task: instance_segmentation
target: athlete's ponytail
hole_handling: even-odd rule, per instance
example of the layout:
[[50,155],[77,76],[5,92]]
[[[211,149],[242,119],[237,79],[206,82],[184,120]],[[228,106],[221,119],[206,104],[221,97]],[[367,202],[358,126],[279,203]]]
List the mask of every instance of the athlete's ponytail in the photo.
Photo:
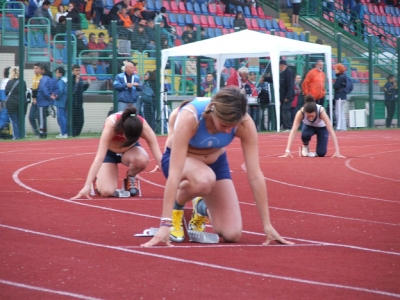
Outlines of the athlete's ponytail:
[[123,112],[115,127],[115,131],[118,132],[122,131],[127,141],[122,144],[122,147],[126,147],[132,145],[137,142],[142,133],[143,129],[143,124],[142,120],[138,117],[137,110],[136,106],[128,106]]
[[310,94],[309,94],[305,96],[304,95],[304,99],[305,103],[303,107],[304,107],[304,112],[309,113],[316,112],[317,110],[317,105],[316,105],[314,97]]

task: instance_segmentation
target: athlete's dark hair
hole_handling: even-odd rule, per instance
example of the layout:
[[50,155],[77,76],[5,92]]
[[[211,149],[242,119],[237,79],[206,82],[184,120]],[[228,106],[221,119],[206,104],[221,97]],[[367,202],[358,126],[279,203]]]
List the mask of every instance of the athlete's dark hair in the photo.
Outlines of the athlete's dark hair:
[[137,108],[134,106],[128,106],[123,112],[120,119],[118,121],[115,128],[115,132],[119,132],[122,131],[127,140],[127,141],[122,144],[122,147],[126,147],[132,145],[137,142],[142,133],[143,129],[143,122],[139,117],[137,113]]
[[308,96],[307,94],[304,98],[305,103],[303,107],[304,107],[304,112],[309,113],[316,112],[317,110],[317,105],[316,105],[314,97],[310,94]]

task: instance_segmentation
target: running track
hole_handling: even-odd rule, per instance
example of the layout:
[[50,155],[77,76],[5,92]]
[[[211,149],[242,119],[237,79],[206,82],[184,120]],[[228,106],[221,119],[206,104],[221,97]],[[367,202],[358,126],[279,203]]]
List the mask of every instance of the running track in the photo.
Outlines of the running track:
[[[344,159],[318,158],[299,158],[296,152],[294,158],[278,158],[284,151],[288,133],[259,135],[260,163],[267,182],[271,217],[275,228],[287,239],[296,242],[294,246],[271,245],[266,247],[260,244],[265,241],[260,220],[246,178],[246,172],[240,167],[243,162],[239,141],[235,141],[227,150],[234,182],[241,202],[244,230],[241,241],[235,244],[204,245],[186,242],[170,248],[163,245],[148,249],[139,247],[148,237],[133,237],[134,234],[159,224],[165,180],[161,173],[149,173],[154,166],[154,159],[147,170],[141,174],[143,197],[124,199],[111,198],[73,201],[69,200],[82,186],[97,147],[98,139],[77,139],[38,141],[1,142],[0,203],[0,299],[393,299],[400,298],[400,130],[339,132],[338,137]],[[298,133],[292,151],[301,146]],[[160,146],[164,147],[165,137],[159,137]],[[330,142],[328,154],[333,154],[333,144]],[[125,173],[125,168],[120,168],[121,181]],[[190,216],[189,206],[186,215]]]

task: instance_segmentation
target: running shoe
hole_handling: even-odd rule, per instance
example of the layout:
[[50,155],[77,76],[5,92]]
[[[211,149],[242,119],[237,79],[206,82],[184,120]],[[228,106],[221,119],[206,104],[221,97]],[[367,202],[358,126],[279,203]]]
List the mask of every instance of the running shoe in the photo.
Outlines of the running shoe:
[[174,242],[179,242],[177,243],[183,242],[184,238],[185,238],[184,233],[182,221],[183,220],[184,210],[178,210],[174,209],[172,213],[172,225],[170,235],[170,240]]
[[125,180],[125,190],[130,192],[131,196],[136,196],[139,192],[138,183],[136,177],[128,175],[127,174],[127,178]]
[[205,216],[203,216],[197,212],[197,205],[202,199],[202,197],[197,197],[192,200],[193,209],[191,219],[188,226],[188,229],[193,231],[200,232],[204,232],[206,225],[204,224],[208,223],[208,218]]
[[309,153],[309,149],[308,145],[303,145],[301,151],[301,155],[304,157],[308,157]]

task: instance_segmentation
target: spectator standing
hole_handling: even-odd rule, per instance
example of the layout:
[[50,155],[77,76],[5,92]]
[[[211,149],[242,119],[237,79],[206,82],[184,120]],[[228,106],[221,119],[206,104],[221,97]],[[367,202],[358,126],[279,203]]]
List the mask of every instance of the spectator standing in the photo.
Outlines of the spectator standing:
[[73,116],[72,129],[72,137],[76,137],[80,135],[84,124],[84,119],[83,98],[83,92],[87,90],[91,84],[91,80],[89,75],[86,83],[84,83],[80,75],[81,70],[79,65],[73,65],[72,68],[72,112]]
[[135,70],[134,66],[132,62],[125,62],[125,71],[117,75],[114,81],[113,86],[116,91],[118,91],[118,111],[124,111],[127,106],[132,105],[136,105],[137,100],[140,89],[140,80],[138,76],[134,75],[134,70]]
[[336,80],[333,87],[334,89],[335,111],[336,119],[336,130],[341,131],[345,131],[347,130],[345,114],[344,113],[344,107],[347,99],[347,95],[344,89],[346,85],[346,76],[345,74],[346,68],[343,64],[339,63],[335,65]]
[[40,132],[39,131],[39,116],[37,102],[37,95],[40,81],[42,77],[43,76],[41,72],[42,68],[40,63],[35,63],[34,66],[34,76],[32,82],[32,100],[29,115],[29,121],[33,129],[35,136],[39,137]]
[[294,95],[293,100],[290,111],[291,115],[291,121],[293,124],[295,116],[297,112],[297,108],[299,103],[299,98],[301,95],[301,89],[300,87],[301,77],[298,73],[295,77],[294,88]]
[[5,90],[6,96],[8,96],[8,101],[7,99],[6,105],[13,133],[13,139],[20,139],[19,120],[20,116],[19,112],[20,102],[19,97],[22,92],[24,96],[24,116],[26,111],[26,101],[25,97],[26,89],[26,84],[24,80],[20,80],[19,75],[20,75],[19,71],[19,67],[10,67],[9,76],[9,80],[6,85]]
[[147,71],[143,78],[144,82],[141,88],[141,102],[143,109],[143,114],[150,127],[155,131],[155,119],[156,105],[155,100],[156,80],[156,73],[153,71]]
[[5,92],[5,88],[9,80],[9,76],[10,68],[12,67],[7,67],[6,69],[5,67],[3,74],[4,78],[1,80],[0,85],[0,101],[4,101],[6,97]]
[[67,79],[65,76],[66,72],[63,66],[59,66],[61,67],[56,68],[55,73],[57,80],[58,88],[59,92],[57,97],[54,102],[54,103],[57,108],[57,121],[60,128],[60,134],[55,137],[58,138],[68,138],[67,121]]
[[330,12],[334,12],[334,0],[327,0],[326,3],[326,8],[323,10],[329,14]]
[[64,5],[60,4],[57,8],[58,12],[56,14],[54,18],[55,22],[59,23],[59,18],[62,16],[67,16],[68,12],[65,11],[65,9]]
[[71,18],[71,26],[72,30],[81,30],[81,26],[80,13],[79,8],[75,2],[70,2],[68,6],[68,13],[66,17],[67,18]]
[[352,11],[354,4],[354,0],[343,0],[343,10],[349,13]]
[[396,80],[395,75],[391,74],[387,77],[387,82],[384,86],[384,94],[385,104],[387,112],[386,123],[386,128],[390,128],[394,114],[396,106],[398,89],[397,85],[395,81]]
[[301,27],[299,23],[299,16],[301,5],[301,0],[292,0],[292,5],[293,9],[292,14],[292,27],[296,27],[300,28]]
[[287,62],[284,60],[279,61],[280,77],[280,91],[281,117],[281,121],[284,131],[289,131],[292,127],[291,116],[290,112],[294,96],[294,81],[295,77],[293,71],[287,66]]
[[217,85],[216,81],[212,73],[207,73],[205,81],[201,83],[201,96],[204,97],[212,97],[214,91]]
[[164,23],[164,28],[169,31],[170,33],[173,28],[173,27],[169,25],[167,20],[166,13],[166,7],[162,6],[160,10],[160,14],[159,14],[157,19],[159,23],[162,19]]
[[39,138],[47,138],[47,117],[49,113],[49,107],[53,105],[58,93],[58,85],[56,89],[51,74],[46,65],[42,64],[41,69],[42,78],[40,79],[37,96],[37,101],[39,124]]
[[94,11],[95,16],[94,20],[97,27],[97,29],[105,29],[105,28],[102,24],[102,22],[104,14],[104,5],[103,0],[93,0],[92,7],[93,13]]
[[325,81],[326,77],[323,71],[324,64],[322,60],[318,60],[316,63],[314,68],[308,72],[302,84],[303,95],[307,95],[311,94],[315,100],[317,104],[324,106],[324,98],[326,94],[325,85]]
[[351,21],[353,24],[355,32],[355,36],[361,37],[361,39],[364,35],[364,22],[363,24],[364,18],[364,14],[365,14],[364,10],[364,6],[361,2],[361,0],[355,0],[355,4],[351,10]]
[[[52,32],[53,37],[57,35],[58,34],[65,34],[67,30],[66,27],[66,17],[64,16],[60,16],[57,23]],[[66,36],[63,35],[55,37],[55,40],[59,42],[60,41],[65,41],[65,37]]]
[[233,26],[235,31],[239,31],[247,29],[247,25],[245,20],[243,16],[243,13],[239,11],[238,13],[237,11],[235,18],[233,22]]
[[234,86],[239,87],[246,95],[250,95],[253,93],[251,92],[255,90],[255,86],[248,80],[249,69],[245,67],[240,67],[237,72],[233,72],[229,78],[228,78],[226,86]]

